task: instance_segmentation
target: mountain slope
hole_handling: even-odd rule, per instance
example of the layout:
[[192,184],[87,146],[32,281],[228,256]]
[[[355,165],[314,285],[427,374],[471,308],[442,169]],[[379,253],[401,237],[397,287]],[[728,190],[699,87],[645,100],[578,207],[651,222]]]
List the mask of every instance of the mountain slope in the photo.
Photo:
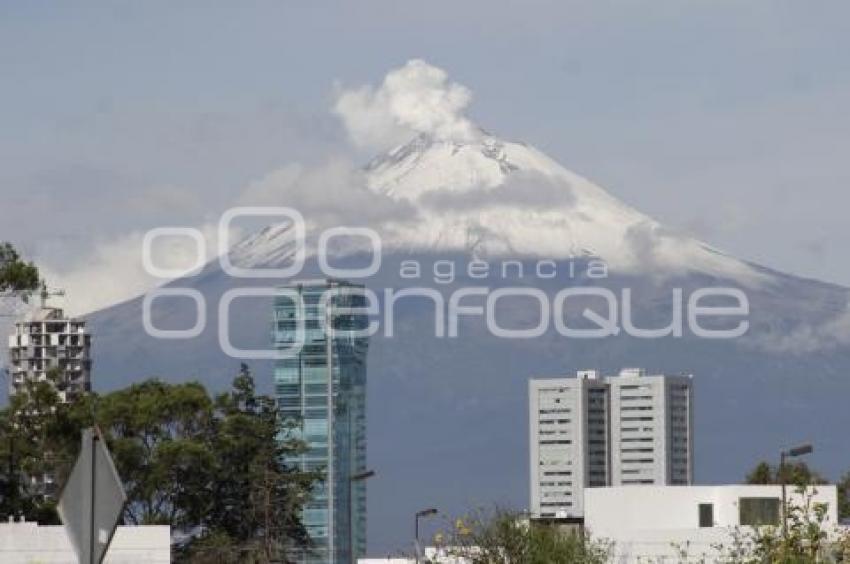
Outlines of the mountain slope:
[[369,188],[394,199],[413,203],[420,212],[421,221],[402,227],[387,240],[389,245],[437,250],[471,250],[490,255],[515,255],[560,258],[595,256],[603,258],[612,268],[623,271],[636,271],[657,268],[667,271],[697,270],[713,274],[734,276],[751,285],[765,278],[743,262],[723,254],[704,243],[668,230],[649,217],[621,202],[590,181],[568,170],[532,147],[519,143],[507,142],[482,132],[475,141],[434,140],[424,134],[370,163],[366,168]]
[[[477,505],[501,502],[524,508],[527,503],[526,380],[531,376],[567,374],[584,367],[613,371],[626,366],[695,374],[697,481],[737,481],[761,458],[773,459],[780,448],[799,440],[815,440],[814,466],[833,476],[849,466],[844,432],[850,425],[845,405],[850,393],[850,352],[841,322],[847,314],[848,293],[845,288],[790,276],[732,258],[699,241],[675,234],[528,146],[501,141],[484,133],[462,143],[420,137],[369,164],[365,172],[371,192],[414,206],[417,215],[373,225],[383,236],[384,254],[380,271],[362,282],[380,294],[382,289],[433,288],[448,300],[456,292],[470,287],[539,289],[550,298],[563,288],[598,285],[619,296],[627,288],[635,295],[634,322],[641,327],[661,327],[670,322],[676,288],[686,297],[706,285],[738,288],[746,293],[750,306],[748,334],[736,340],[700,339],[689,333],[680,338],[644,339],[622,334],[602,339],[567,339],[551,327],[536,339],[505,339],[494,336],[477,315],[461,318],[458,339],[436,335],[434,305],[425,299],[401,299],[392,310],[393,336],[380,332],[371,339],[369,358],[368,417],[369,464],[379,475],[369,486],[370,551],[376,554],[407,547],[410,515],[426,505],[457,513]],[[170,286],[196,289],[206,298],[207,327],[196,339],[163,341],[147,336],[142,325],[141,297],[89,316],[95,336],[95,388],[111,389],[153,374],[171,380],[199,379],[218,390],[226,386],[240,363],[222,352],[218,322],[220,296],[230,288],[274,286],[283,280],[230,278],[214,260],[197,276],[174,281]],[[242,349],[270,346],[271,298],[244,298],[232,304],[228,338]],[[288,263],[292,253],[288,225],[271,226],[240,244],[230,255],[242,266],[268,267]],[[192,325],[196,316],[191,300],[161,300],[152,311],[155,327],[184,328]],[[533,302],[502,300],[497,312],[500,325],[516,328],[534,327],[538,317]],[[267,361],[250,362],[266,392],[272,389],[272,364]],[[611,265],[604,280],[588,278],[585,267],[596,256]],[[600,302],[589,299],[575,304],[569,322],[580,322],[582,308],[603,312]],[[486,259],[491,268],[485,279],[472,276],[467,268],[473,259]],[[436,281],[432,274],[437,263],[455,265],[452,281]],[[335,266],[363,265],[363,255],[334,256]],[[540,260],[551,261],[559,275],[545,278],[535,273]],[[415,279],[402,275],[403,263],[417,260],[423,273]],[[309,258],[299,278],[322,276],[314,256]],[[518,260],[523,268],[502,275],[504,260]],[[381,314],[389,310],[381,296]],[[465,305],[483,305],[472,298]]]

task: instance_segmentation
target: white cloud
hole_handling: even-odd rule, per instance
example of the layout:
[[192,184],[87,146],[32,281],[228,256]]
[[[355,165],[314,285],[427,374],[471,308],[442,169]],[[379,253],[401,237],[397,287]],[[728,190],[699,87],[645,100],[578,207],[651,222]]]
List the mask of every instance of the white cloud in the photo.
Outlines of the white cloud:
[[368,189],[364,171],[350,159],[334,158],[313,167],[309,167],[294,163],[281,167],[248,186],[239,199],[240,205],[259,206],[287,206],[298,210],[310,224],[315,226],[348,225],[374,225],[388,220],[399,221],[409,218],[415,214],[414,208],[407,202],[394,200],[387,196]]
[[748,340],[748,345],[771,352],[778,353],[809,354],[815,352],[826,351],[850,345],[850,303],[848,303],[843,310],[833,317],[821,322],[804,322],[790,331],[772,331]]
[[396,70],[389,71],[379,88],[367,85],[352,89],[342,89],[337,96],[334,111],[342,120],[353,143],[364,149],[385,150],[401,144],[417,134],[424,133],[438,139],[469,140],[477,135],[477,128],[462,114],[472,98],[470,90],[464,86],[449,80],[446,71],[415,58]]
[[[95,245],[92,250],[72,267],[64,269],[54,269],[47,265],[42,265],[41,274],[51,287],[63,289],[66,293],[66,298],[50,301],[56,305],[63,305],[71,315],[82,315],[130,299],[168,281],[152,276],[145,268],[142,262],[144,231],[134,231],[126,235],[107,241],[102,241]],[[195,263],[196,249],[195,243],[187,238],[173,238],[169,237],[157,242],[152,246],[152,259],[155,265],[163,269],[188,270]],[[198,228],[205,241],[204,263],[217,255],[217,224],[210,223]],[[233,233],[233,238],[238,237],[238,233]]]
[[[287,206],[297,210],[306,218],[312,235],[325,227],[335,225],[364,226],[404,220],[416,216],[410,203],[395,201],[385,195],[373,192],[367,188],[363,171],[350,160],[343,158],[333,158],[314,166],[291,163],[280,167],[247,186],[233,202],[239,206]],[[96,242],[88,253],[69,266],[62,267],[51,261],[37,260],[42,266],[43,275],[51,286],[66,290],[68,297],[61,302],[72,315],[84,314],[130,299],[168,281],[154,277],[145,269],[141,259],[145,230],[134,230],[122,236]],[[169,270],[189,270],[195,262],[196,252],[195,242],[187,237],[161,237],[152,248],[152,259],[157,268]],[[204,263],[216,257],[218,249],[218,224],[217,219],[196,227],[202,233],[206,247]],[[250,225],[239,225],[237,221],[231,228],[231,248],[251,229]]]
[[96,244],[93,250],[70,269],[54,270],[48,265],[42,267],[42,274],[50,286],[64,289],[67,297],[56,304],[64,304],[70,314],[75,315],[86,313],[142,293],[156,284],[156,280],[145,274],[141,261],[141,254],[143,234],[139,232],[134,232],[116,239]]

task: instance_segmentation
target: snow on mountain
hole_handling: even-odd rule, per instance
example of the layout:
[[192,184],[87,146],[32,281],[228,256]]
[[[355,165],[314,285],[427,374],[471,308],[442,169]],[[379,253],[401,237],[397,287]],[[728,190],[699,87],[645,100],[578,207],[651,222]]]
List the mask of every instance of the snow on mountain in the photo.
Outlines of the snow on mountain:
[[234,263],[242,268],[251,268],[282,264],[289,260],[294,251],[294,244],[290,230],[291,224],[287,222],[270,225],[240,241],[230,249],[230,255]]
[[[690,237],[675,232],[624,203],[584,177],[575,174],[530,145],[502,140],[477,128],[477,136],[436,138],[424,133],[371,161],[344,189],[354,191],[362,209],[394,202],[401,213],[380,218],[358,217],[358,210],[352,210],[347,220],[359,224],[365,224],[379,232],[384,249],[443,252],[460,252],[481,257],[534,257],[556,260],[589,256],[602,258],[611,270],[626,273],[648,273],[656,278],[693,272],[732,278],[749,288],[771,280],[771,275]],[[277,264],[286,259],[288,249],[286,225],[269,227],[237,245],[231,252],[235,262],[248,266]],[[281,189],[279,203],[299,208],[290,190]],[[304,214],[310,227],[314,216],[308,208]]]
[[499,255],[539,257],[558,259],[591,255],[604,259],[612,269],[630,272],[641,270],[681,273],[688,270],[733,277],[750,286],[766,277],[744,262],[728,256],[702,242],[670,231],[651,218],[620,201],[589,180],[568,170],[538,150],[525,144],[503,141],[479,129],[479,135],[472,140],[434,139],[424,134],[372,161],[366,168],[368,187],[374,192],[415,205],[419,213],[415,220],[395,224],[385,232],[385,244],[391,247],[468,251],[487,256]]

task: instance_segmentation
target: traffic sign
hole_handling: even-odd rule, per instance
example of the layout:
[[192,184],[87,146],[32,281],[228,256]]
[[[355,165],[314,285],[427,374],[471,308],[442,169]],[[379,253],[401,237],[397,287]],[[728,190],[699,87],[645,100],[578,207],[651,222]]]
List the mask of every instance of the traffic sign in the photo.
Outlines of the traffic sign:
[[81,564],[100,564],[105,556],[124,509],[126,497],[121,480],[116,470],[104,440],[97,428],[83,430],[82,447],[71,473],[60,495],[58,506],[58,512]]

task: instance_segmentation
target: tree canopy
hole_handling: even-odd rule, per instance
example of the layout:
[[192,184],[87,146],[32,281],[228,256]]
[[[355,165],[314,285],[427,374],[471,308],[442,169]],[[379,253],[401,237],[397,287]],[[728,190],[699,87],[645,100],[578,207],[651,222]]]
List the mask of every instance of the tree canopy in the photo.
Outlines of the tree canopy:
[[10,243],[0,242],[0,294],[9,292],[16,293],[27,293],[36,290],[39,285],[39,273],[37,268],[32,262],[25,262]]
[[104,435],[129,498],[123,518],[125,524],[170,524],[175,542],[175,560],[191,562],[255,562],[286,561],[287,549],[310,544],[300,520],[301,509],[317,477],[288,466],[285,461],[304,447],[297,440],[278,440],[286,434],[273,398],[257,394],[251,372],[243,365],[230,391],[213,398],[199,382],[173,384],[151,379],[105,395],[88,394],[69,404],[60,402],[55,381],[29,382],[12,399],[9,407],[0,412],[0,461],[0,476],[4,485],[0,502],[0,520],[17,514],[42,523],[56,523],[55,492],[26,477],[50,475],[63,484],[79,449],[82,429],[96,424]]
[[781,484],[783,475],[785,484],[792,485],[815,484],[825,484],[829,482],[820,474],[816,471],[812,469],[803,461],[792,461],[786,462],[781,472],[779,468],[764,461],[761,461],[748,473],[745,480],[747,484],[756,485],[760,485]]

